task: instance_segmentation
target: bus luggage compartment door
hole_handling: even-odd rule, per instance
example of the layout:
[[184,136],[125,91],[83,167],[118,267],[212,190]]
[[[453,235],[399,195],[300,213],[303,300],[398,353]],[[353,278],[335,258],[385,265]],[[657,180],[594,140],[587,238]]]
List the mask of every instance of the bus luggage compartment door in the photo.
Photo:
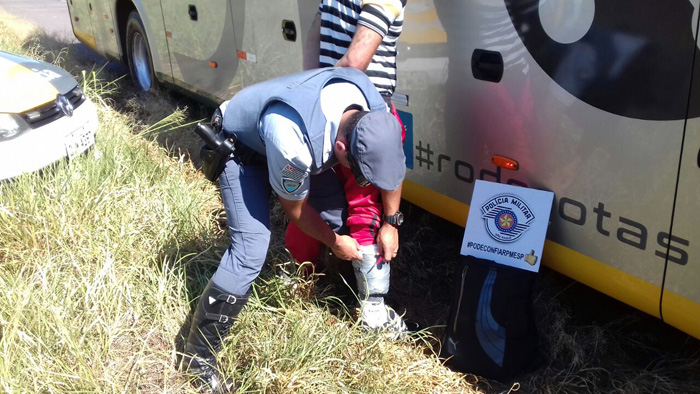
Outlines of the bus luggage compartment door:
[[[698,213],[700,209],[700,61],[697,44],[697,33],[698,19],[695,19],[691,28],[696,37],[696,49],[690,99],[688,103],[688,117],[684,134],[682,155],[680,161],[672,230],[659,241],[666,245],[668,252],[661,310],[664,321],[700,339],[700,266],[700,231],[698,231]],[[699,2],[694,0],[692,5],[698,11]],[[693,14],[697,18],[697,11]]]

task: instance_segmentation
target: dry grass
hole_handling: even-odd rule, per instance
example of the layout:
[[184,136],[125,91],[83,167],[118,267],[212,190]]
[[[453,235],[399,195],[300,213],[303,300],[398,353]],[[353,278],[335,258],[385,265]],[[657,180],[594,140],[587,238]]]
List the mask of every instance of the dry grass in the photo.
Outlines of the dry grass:
[[[198,141],[184,124],[207,117],[211,111],[186,98],[165,91],[147,95],[135,92],[119,67],[96,63],[75,46],[62,43],[5,15],[0,15],[0,48],[56,62],[93,86],[90,90],[101,98],[98,148],[71,164],[63,163],[44,175],[30,175],[0,188],[0,386],[4,392],[180,392],[192,390],[176,365],[193,303],[216,266],[228,237],[219,227],[221,207],[216,190],[195,171]],[[700,342],[546,269],[536,282],[535,307],[540,334],[540,353],[531,370],[512,382],[496,382],[447,370],[436,356],[449,308],[453,269],[458,256],[462,230],[405,202],[402,209],[410,220],[401,228],[402,250],[393,265],[392,294],[394,305],[426,330],[405,341],[395,342],[361,331],[345,304],[352,300],[352,292],[335,273],[347,273],[347,267],[327,261],[328,270],[292,289],[281,284],[267,267],[255,287],[256,293],[222,352],[221,367],[242,384],[241,392],[294,393],[503,393],[512,392],[571,393],[692,393],[700,386]],[[270,265],[285,260],[281,234],[286,220],[273,200],[273,241],[269,256]],[[103,82],[117,79],[116,85]]]

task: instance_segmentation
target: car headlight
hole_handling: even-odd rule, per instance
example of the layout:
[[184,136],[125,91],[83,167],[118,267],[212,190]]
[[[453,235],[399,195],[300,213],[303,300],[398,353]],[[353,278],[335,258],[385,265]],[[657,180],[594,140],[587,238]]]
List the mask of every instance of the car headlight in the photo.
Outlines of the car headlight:
[[20,120],[17,115],[9,114],[4,114],[0,113],[0,141],[8,140],[18,136],[25,131],[29,129],[25,122]]

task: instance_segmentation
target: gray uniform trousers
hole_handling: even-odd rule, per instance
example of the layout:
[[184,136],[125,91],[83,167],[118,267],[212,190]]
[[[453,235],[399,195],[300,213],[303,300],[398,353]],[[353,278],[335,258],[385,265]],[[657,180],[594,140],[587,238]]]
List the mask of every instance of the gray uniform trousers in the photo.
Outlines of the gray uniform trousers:
[[[219,179],[223,203],[226,211],[228,228],[231,244],[225,252],[212,279],[215,284],[231,294],[246,294],[263,267],[270,241],[270,227],[269,198],[271,189],[266,165],[241,165],[235,157],[228,160],[225,168]],[[316,175],[312,175],[309,196],[309,202],[321,215],[335,232],[345,233],[344,221],[347,215],[347,204],[341,183],[331,169]]]

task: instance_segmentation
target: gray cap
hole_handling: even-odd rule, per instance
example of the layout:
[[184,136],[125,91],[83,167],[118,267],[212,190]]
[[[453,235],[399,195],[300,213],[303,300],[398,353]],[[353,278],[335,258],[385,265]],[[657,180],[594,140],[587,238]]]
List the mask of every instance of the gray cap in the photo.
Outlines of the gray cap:
[[397,189],[404,180],[406,170],[404,153],[401,138],[402,133],[400,125],[392,114],[382,111],[373,111],[363,116],[356,125],[349,142],[350,153],[354,158],[362,174],[371,184],[380,189],[389,191]]

